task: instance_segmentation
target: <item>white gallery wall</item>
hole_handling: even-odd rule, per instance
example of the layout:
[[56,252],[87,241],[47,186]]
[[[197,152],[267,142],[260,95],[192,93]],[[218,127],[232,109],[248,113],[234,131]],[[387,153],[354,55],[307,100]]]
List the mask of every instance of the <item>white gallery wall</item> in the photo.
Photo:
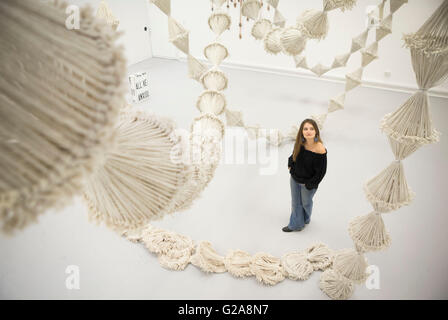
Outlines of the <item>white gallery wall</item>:
[[[441,0],[410,0],[393,15],[393,33],[380,40],[378,52],[379,58],[364,68],[363,81],[368,84],[408,90],[416,87],[409,51],[403,47],[402,37],[404,33],[415,32],[443,1]],[[255,39],[249,34],[253,25],[253,21],[248,22],[243,16],[242,40],[239,39],[239,7],[227,9],[225,3],[222,8],[232,16],[232,23],[230,32],[224,32],[220,39],[229,50],[230,55],[225,63],[238,67],[247,67],[269,71],[313,75],[310,71],[302,69],[295,69],[293,58],[283,54],[273,55],[266,53],[262,42]],[[319,62],[325,65],[331,65],[335,56],[341,54],[349,52],[352,38],[360,34],[366,27],[366,10],[368,6],[377,6],[382,0],[358,0],[356,7],[343,13],[339,10],[329,11],[329,32],[327,38],[319,42],[315,40],[307,42],[306,55],[309,66],[313,66]],[[207,25],[207,21],[211,11],[210,0],[171,0],[171,9],[173,18],[182,24],[190,33],[190,53],[197,58],[205,59],[203,53],[203,48],[216,38]],[[167,16],[152,4],[149,10],[153,56],[158,57],[176,58],[185,56],[168,41]],[[299,14],[307,9],[322,9],[322,0],[280,0],[278,8],[287,20],[286,26],[294,25]],[[327,73],[321,78],[342,79],[347,72],[353,71],[360,66],[360,53],[356,52],[350,59],[346,68],[340,68]],[[448,83],[432,90],[444,95],[448,94]],[[268,12],[264,6],[262,12],[263,17],[270,18],[274,12],[273,8]],[[375,32],[370,30],[367,45],[375,40]],[[389,2],[385,3],[385,17],[389,11]]]
[[[151,57],[151,46],[149,26],[148,7],[150,7],[149,0],[108,0],[106,1],[115,17],[117,17],[120,22],[117,30],[123,33],[118,42],[125,47],[125,54],[129,65],[135,64]],[[93,8],[95,14],[102,0],[69,0],[68,2],[71,4],[80,6],[89,5]],[[148,31],[144,31],[145,26],[148,26]]]

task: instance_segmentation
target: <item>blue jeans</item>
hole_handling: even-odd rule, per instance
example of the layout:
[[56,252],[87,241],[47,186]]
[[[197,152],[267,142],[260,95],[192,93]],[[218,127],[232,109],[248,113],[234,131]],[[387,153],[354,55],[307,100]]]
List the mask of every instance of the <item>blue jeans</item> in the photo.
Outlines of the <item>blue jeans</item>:
[[292,210],[288,227],[289,229],[294,230],[302,229],[304,227],[305,223],[309,223],[312,211],[313,202],[312,199],[317,189],[316,188],[309,190],[304,185],[297,182],[291,176],[290,179],[291,192],[292,202]]

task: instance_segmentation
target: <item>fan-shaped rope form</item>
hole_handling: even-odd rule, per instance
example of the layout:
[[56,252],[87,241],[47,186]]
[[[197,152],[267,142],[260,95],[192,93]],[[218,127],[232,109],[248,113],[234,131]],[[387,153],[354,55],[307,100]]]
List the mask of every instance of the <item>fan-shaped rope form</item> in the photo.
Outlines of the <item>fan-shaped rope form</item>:
[[226,47],[219,43],[215,42],[208,45],[204,48],[204,55],[211,63],[215,65],[219,65],[224,60],[228,57],[228,51]]
[[278,6],[279,0],[268,0],[268,5],[269,3],[272,7],[276,9]]
[[363,67],[359,68],[353,72],[348,74],[346,74],[346,85],[345,90],[346,92],[351,90],[358,86],[362,83],[362,80],[361,80],[363,72]]
[[261,1],[257,0],[246,0],[242,5],[242,15],[250,19],[255,20],[258,18],[258,15],[262,5]]
[[330,113],[344,108],[345,97],[345,93],[342,94],[335,98],[330,99],[328,111]]
[[382,39],[389,34],[392,33],[392,14],[389,14],[386,18],[381,21],[379,26],[376,29],[376,41],[378,41]]
[[[447,61],[448,43],[448,23],[446,17],[448,14],[448,1],[444,1],[441,5],[422,26],[416,33],[404,37],[405,45],[410,48],[413,68],[416,75],[417,83],[420,89],[413,95],[394,113],[388,114],[384,117],[381,123],[381,129],[388,135],[390,143],[396,158],[401,159],[414,151],[423,144],[434,143],[439,141],[440,132],[433,128],[429,110],[429,103],[427,94],[427,90],[443,82],[448,75],[448,65]],[[400,6],[402,2],[396,2],[393,6]]]
[[400,142],[393,138],[389,136],[388,137],[389,143],[391,147],[393,153],[395,157],[395,159],[399,160],[403,160],[404,159],[414,152],[420,147],[422,146],[422,144],[418,142],[407,144],[409,143],[406,143]]
[[367,38],[368,36],[369,29],[367,29],[360,34],[352,39],[352,43],[350,53],[353,53],[365,47]]
[[155,5],[163,12],[168,16],[172,15],[171,14],[171,0],[148,0]]
[[252,139],[258,139],[260,136],[261,138],[260,133],[261,126],[260,124],[256,124],[252,126],[245,126],[245,128],[247,132],[249,138]]
[[269,144],[279,147],[282,143],[284,138],[283,135],[279,129],[271,129],[270,131],[269,129],[269,134],[266,135],[266,139]]
[[226,89],[227,88],[228,80],[225,74],[221,71],[217,69],[210,69],[201,76],[200,80],[205,90],[209,90],[222,91]]
[[316,74],[316,75],[320,77],[321,76],[330,70],[331,68],[327,66],[325,66],[319,63],[309,70],[311,71]]
[[253,276],[253,271],[252,273],[251,266],[252,256],[248,253],[241,250],[231,250],[227,255],[224,260],[225,267],[229,273],[236,277],[248,277]]
[[165,254],[158,254],[158,260],[161,266],[167,269],[171,270],[180,271],[185,269],[190,262],[191,253],[194,249],[194,247],[187,247],[182,250],[177,251],[173,250],[169,251],[169,253]]
[[285,19],[283,15],[282,15],[276,8],[273,20],[273,24],[276,26],[283,28],[285,27],[286,20]]
[[[213,114],[209,113],[202,113],[199,117],[195,118],[191,126],[191,131],[192,135],[202,136],[207,139],[210,138],[215,140],[222,140],[224,136],[225,129],[222,121]],[[221,142],[217,141],[215,142]]]
[[264,43],[265,51],[272,54],[276,54],[282,51],[282,44],[280,38],[283,31],[281,28],[276,28],[268,32],[264,39]]
[[226,106],[226,100],[224,95],[217,91],[205,91],[199,97],[196,105],[198,109],[201,113],[212,113],[216,115],[220,115],[225,110]]
[[183,52],[188,55],[189,53],[189,32],[182,27],[178,22],[171,17],[169,15],[168,19],[169,35],[169,41],[173,43],[177,48]]
[[448,77],[448,44],[445,48],[443,53],[437,53],[429,54],[429,51],[420,50],[411,48],[411,59],[414,71],[416,75],[417,83],[422,94],[427,97],[427,91],[436,86],[444,82]]
[[385,249],[389,247],[391,243],[391,239],[385,228],[384,222],[381,216],[381,213],[373,211],[367,215],[356,217],[350,221],[348,230],[351,237],[356,246],[364,251],[376,251]]
[[324,270],[328,268],[332,264],[333,256],[333,252],[325,244],[321,243],[316,243],[306,249],[305,254],[307,255],[307,259],[312,265],[315,271],[320,270]]
[[[179,189],[172,200],[172,204],[169,208],[168,214],[172,211],[182,211],[190,208],[194,200],[198,198],[203,189],[206,187],[213,177],[215,169],[219,163],[221,156],[221,142],[224,135],[224,126],[221,120],[211,113],[204,113],[193,120],[190,130],[189,144],[185,148],[182,142],[173,146],[172,152],[172,158],[176,159],[180,157],[184,157],[183,161],[188,179]],[[175,162],[183,162],[177,160]]]
[[327,11],[338,9],[339,9],[343,12],[346,10],[351,10],[356,4],[357,0],[324,0],[323,3],[324,10]]
[[321,11],[313,9],[309,9],[304,11],[297,20],[297,25],[305,36],[309,38],[316,39],[320,40],[325,38],[328,32],[329,27],[328,22],[327,11]]
[[128,240],[135,243],[139,243],[142,242],[142,237],[143,231],[144,229],[149,227],[149,225],[145,225],[147,226],[142,226],[138,228],[130,229],[126,229],[120,234]]
[[416,51],[423,52],[428,57],[432,55],[444,55],[448,54],[448,29],[447,25],[448,7],[445,0],[436,11],[433,17],[432,17],[425,22],[417,32],[410,34],[406,34],[403,38],[407,47]]
[[399,9],[402,5],[408,2],[408,0],[390,0],[390,12],[393,13]]
[[140,112],[122,112],[116,131],[117,140],[115,148],[106,154],[106,162],[94,174],[89,177],[84,194],[90,210],[89,219],[98,222],[103,222],[111,228],[118,230],[137,228],[152,220],[159,219],[164,215],[175,211],[180,204],[176,201],[178,194],[182,192],[182,188],[190,178],[191,173],[188,169],[179,159],[180,153],[173,155],[173,150],[181,143],[180,138],[174,133],[175,127],[171,119],[157,117],[152,114]]
[[195,247],[194,242],[188,237],[169,231],[161,229],[148,225],[141,233],[141,240],[149,251],[157,254],[158,256],[159,263],[164,267],[171,270],[184,270],[189,263]]
[[202,241],[197,245],[196,250],[193,256],[191,257],[190,262],[205,272],[215,273],[219,273],[226,272],[226,268],[224,264],[224,257],[218,255],[216,251],[212,247],[211,243],[207,241]]
[[305,56],[294,56],[294,58],[295,64],[297,68],[302,68],[307,69],[308,67],[307,63],[306,58]]
[[249,138],[252,139],[266,138],[266,132],[267,130],[261,127],[261,125],[257,123],[258,124],[256,124],[252,126],[247,126],[245,127]]
[[346,66],[346,64],[348,60],[350,57],[350,53],[346,53],[348,54],[342,54],[335,57],[332,65],[331,68],[336,68]]
[[378,58],[377,52],[378,48],[378,42],[374,41],[376,42],[374,42],[364,50],[361,51],[362,57],[362,67],[364,67],[373,61],[373,60]]
[[390,165],[369,181],[364,185],[364,189],[367,199],[369,200],[376,211],[384,213],[392,210],[396,210],[405,205],[409,205],[414,198],[415,194],[408,186],[405,178],[404,171],[401,161],[393,161]]
[[0,2],[0,58],[2,65],[0,72],[0,106],[0,226],[5,233],[11,233],[37,221],[37,217],[48,209],[63,206],[72,196],[80,192],[85,177],[93,171],[102,160],[104,152],[112,145],[113,139],[112,133],[119,109],[124,105],[126,63],[122,50],[115,43],[119,35],[108,26],[95,19],[91,8],[81,8],[80,30],[68,30],[65,25],[67,4],[59,2],[45,3],[30,0],[18,1],[6,0]]
[[427,94],[421,91],[418,91],[413,95],[393,113],[386,114],[382,120],[380,128],[384,133],[398,141],[407,144],[418,143],[425,144],[434,143],[439,141],[440,132],[433,128],[429,111]]
[[161,253],[165,253],[177,245],[173,236],[175,234],[170,231],[154,227],[149,224],[141,231],[141,240],[149,251],[156,254]]
[[311,116],[312,119],[316,121],[317,124],[320,129],[323,128],[323,123],[325,122],[327,115],[326,113],[319,115],[315,115]]
[[233,111],[226,109],[225,113],[226,117],[226,125],[229,126],[236,126],[243,127],[245,126],[242,117],[242,112],[240,111],[233,110],[235,111]]
[[366,281],[366,280],[369,275],[366,271],[368,266],[367,260],[362,253],[357,251],[353,249],[343,249],[339,250],[335,253],[332,268],[333,270],[349,279],[354,282],[360,284]]
[[215,13],[210,16],[208,22],[210,29],[218,36],[219,36],[226,30],[230,28],[231,23],[231,19],[229,15],[224,13]]
[[332,269],[326,269],[322,274],[320,280],[319,286],[322,291],[328,295],[331,299],[338,300],[342,300],[349,299],[352,295],[354,291],[354,286],[353,282],[337,272]]
[[280,36],[280,39],[284,52],[289,55],[295,56],[301,53],[304,49],[306,45],[306,39],[298,28],[294,27],[291,27],[284,29]]
[[128,230],[123,233],[130,241],[143,243],[149,251],[158,255],[158,259],[163,267],[173,270],[183,270],[190,262],[203,271],[219,273],[227,271],[235,277],[250,277],[255,275],[258,281],[268,285],[274,285],[283,280],[285,276],[293,280],[306,280],[314,270],[326,270],[331,264],[333,253],[327,246],[321,243],[316,243],[302,252],[294,251],[286,254],[280,259],[264,253],[259,253],[252,257],[249,253],[239,250],[230,250],[226,257],[220,256],[212,247],[211,242],[203,241],[195,247],[194,242],[188,237],[166,230],[147,225],[145,227],[133,230]]
[[262,40],[266,36],[268,32],[272,30],[272,24],[270,20],[266,19],[258,19],[254,24],[252,28],[251,33],[254,38],[258,40]]
[[214,5],[218,7],[218,8],[222,6],[226,1],[227,0],[211,0],[213,4]]
[[200,62],[188,53],[187,58],[189,74],[189,77],[195,80],[200,82],[200,79],[203,74],[207,71],[207,67]]
[[222,149],[221,142],[224,135],[224,125],[221,120],[211,113],[204,113],[193,120],[190,131],[190,165],[193,171],[191,178],[186,183],[184,195],[186,200],[184,205],[178,209],[183,210],[190,208],[193,200],[197,198],[213,177],[215,169],[219,164]]
[[264,284],[269,285],[274,285],[284,280],[285,276],[284,271],[281,265],[281,260],[269,254],[263,253],[258,253],[253,256],[251,263],[251,268],[258,281]]
[[291,252],[282,256],[281,263],[285,271],[287,277],[292,280],[307,280],[310,276],[314,270],[313,266],[307,259],[307,255],[302,252]]
[[292,125],[289,130],[285,138],[292,141],[296,141],[296,138],[299,131],[299,126],[297,125]]
[[[340,55],[335,57],[333,63],[331,67],[325,67],[331,69],[340,67],[345,66],[347,61],[351,54],[355,52],[360,49],[364,48],[367,37],[370,28],[366,28],[366,30],[356,37],[352,39],[352,47],[350,53]],[[252,29],[252,35],[258,40],[263,39],[266,33],[271,30],[272,27],[270,21],[266,19],[257,20]],[[260,35],[259,30],[260,26],[263,30]],[[308,67],[304,67],[302,68],[308,69]]]
[[97,19],[101,19],[103,20],[115,30],[117,29],[119,24],[119,20],[114,16],[110,8],[106,2],[102,0],[97,11],[96,16]]

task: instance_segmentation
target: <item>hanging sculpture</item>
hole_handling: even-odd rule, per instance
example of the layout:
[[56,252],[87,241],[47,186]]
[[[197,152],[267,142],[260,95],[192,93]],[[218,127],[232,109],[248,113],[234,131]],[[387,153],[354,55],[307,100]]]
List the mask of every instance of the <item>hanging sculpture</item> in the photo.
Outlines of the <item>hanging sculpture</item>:
[[[413,200],[414,194],[407,185],[401,160],[408,156],[422,145],[438,142],[440,133],[432,127],[432,123],[429,113],[427,90],[443,82],[448,76],[448,19],[448,0],[444,1],[416,33],[404,37],[406,46],[410,47],[413,68],[415,73],[419,90],[412,96],[394,113],[386,115],[381,122],[380,128],[387,134],[395,157],[395,161],[375,177],[369,180],[364,187],[364,191],[374,210],[366,216],[360,216],[351,220],[349,224],[349,233],[353,240],[356,250],[360,255],[366,251],[382,250],[388,248],[392,242],[386,229],[381,215],[409,204]],[[334,262],[331,277],[322,275],[321,280],[322,288],[331,298],[349,298],[351,285],[347,281],[353,282],[363,277],[347,278],[346,268],[338,268]],[[361,256],[357,257],[352,252],[352,262],[356,262],[359,276],[365,265]],[[397,8],[404,1],[391,1],[391,12],[395,12]]]
[[246,1],[242,1],[242,15],[248,18],[248,19],[257,20],[259,13],[260,10],[262,6],[262,2],[258,0],[248,0]]
[[264,39],[264,43],[265,51],[268,53],[272,54],[276,54],[281,52],[283,48],[282,46],[281,37],[280,39],[282,32],[283,32],[281,28],[273,28],[272,30],[268,32]]
[[101,19],[105,21],[106,23],[107,24],[111,26],[113,30],[117,30],[117,29],[119,25],[119,21],[113,14],[110,8],[106,2],[102,0],[97,11],[96,16],[97,19]]
[[[194,119],[190,129],[189,148],[185,148],[181,137],[176,134],[174,123],[155,115],[142,112],[127,112],[122,114],[116,128],[117,144],[111,152],[105,155],[105,165],[89,178],[84,194],[90,210],[90,218],[98,222],[103,222],[110,227],[124,234],[133,233],[142,226],[171,213],[188,209],[211,180],[220,158],[221,141],[224,135],[224,126],[217,116],[223,112],[226,103],[219,91],[227,88],[227,77],[216,67],[208,71],[197,59],[189,55],[189,32],[172,17],[168,15],[169,40],[180,50],[187,54],[189,58],[190,76],[202,83],[206,91],[200,97],[197,104],[199,110],[204,111],[201,116]],[[219,36],[227,27],[225,15],[213,14],[209,20],[210,28]],[[158,0],[153,2],[165,13],[170,13],[170,4],[165,1]],[[224,55],[215,60],[222,60]],[[184,162],[185,157],[188,162]]]
[[[390,246],[391,241],[381,215],[409,204],[414,195],[407,185],[401,161],[423,145],[438,142],[440,133],[432,127],[427,91],[448,78],[448,17],[448,0],[444,1],[440,7],[415,34],[405,36],[405,41],[410,50],[419,90],[396,111],[385,116],[380,127],[388,136],[396,160],[379,174],[365,184],[365,193],[375,211],[357,218],[349,222],[349,233],[356,248],[332,251],[323,243],[314,244],[303,251],[291,251],[280,258],[261,252],[254,255],[235,249],[222,257],[207,240],[196,244],[188,237],[151,226],[148,222],[187,208],[211,180],[221,157],[220,145],[226,128],[217,116],[225,112],[226,118],[235,125],[243,125],[241,113],[227,110],[224,96],[220,91],[227,87],[227,77],[217,66],[229,55],[224,46],[215,42],[204,49],[204,55],[215,63],[210,70],[189,54],[189,33],[170,16],[170,0],[152,0],[168,17],[170,41],[188,55],[189,76],[202,83],[205,90],[198,99],[197,106],[201,114],[192,121],[189,138],[192,150],[186,150],[171,120],[127,108],[122,111],[116,124],[116,115],[123,102],[124,62],[120,51],[113,48],[116,33],[96,26],[91,11],[84,11],[86,29],[101,40],[99,46],[83,40],[81,32],[70,35],[59,29],[65,6],[58,3],[44,7],[29,0],[20,2],[6,0],[0,3],[0,25],[3,31],[0,41],[2,59],[10,62],[0,74],[2,89],[9,94],[0,97],[5,107],[0,130],[1,162],[0,209],[5,231],[23,227],[34,219],[44,207],[57,204],[56,197],[67,196],[80,186],[86,170],[91,173],[85,191],[91,218],[121,231],[130,241],[143,243],[149,251],[157,254],[161,265],[172,270],[183,270],[190,262],[205,272],[228,272],[238,277],[254,277],[263,284],[274,285],[286,279],[307,280],[313,271],[322,270],[319,286],[331,299],[349,299],[357,285],[368,277],[365,252],[384,249]],[[391,0],[391,14],[386,18],[377,40],[362,51],[362,67],[347,76],[346,92],[360,84],[364,66],[376,58],[377,44],[392,20],[392,15],[405,1]],[[31,68],[25,48],[39,44],[32,37],[41,37],[53,49],[59,49],[63,59],[55,59],[50,51],[41,51],[39,68]],[[40,87],[48,96],[39,95],[25,81],[9,84],[6,79],[14,70],[21,71],[19,80],[36,78],[52,71],[56,77]],[[19,22],[38,23],[46,28],[22,38]],[[219,37],[223,31],[222,15],[215,13],[209,19],[210,28]],[[74,64],[64,54],[68,48],[85,59],[85,70]],[[342,108],[345,98],[345,93],[329,101],[332,112]],[[324,2],[327,10],[348,7],[350,1],[329,1]],[[67,42],[53,42],[44,35],[47,27]],[[352,45],[352,50],[360,50],[365,44],[365,34],[361,34]],[[16,94],[25,88],[33,94],[34,100]],[[43,205],[28,212],[25,200]],[[307,66],[306,58],[293,57],[297,66]],[[186,154],[195,159],[186,165],[178,159]],[[320,75],[328,68],[318,64],[312,68]],[[23,19],[19,16],[25,12],[34,15],[34,19]],[[323,124],[327,114],[317,116],[319,126]],[[338,57],[337,64],[346,63],[347,55]],[[252,126],[254,136],[260,136],[259,126]],[[95,152],[105,153],[99,165]],[[270,48],[277,51],[277,41],[270,41]],[[28,121],[19,133],[14,127]],[[27,157],[36,161],[22,166]],[[269,0],[276,9],[279,0]],[[214,5],[223,4],[223,0],[213,0]],[[278,130],[275,140],[282,139]],[[110,45],[105,50],[104,41]],[[102,69],[104,65],[115,67]],[[71,77],[63,77],[66,71]]]
[[329,27],[328,22],[327,12],[332,10],[339,9],[342,11],[349,10],[356,4],[356,0],[323,0],[323,11],[312,9],[304,11],[301,16],[297,19],[297,25],[308,38],[315,39],[321,39],[325,38],[328,32]]
[[221,44],[217,42],[207,45],[204,49],[204,56],[214,65],[220,65],[224,59],[225,60],[228,56],[228,51],[226,47]]
[[255,22],[251,32],[252,35],[255,39],[260,40],[264,39],[268,32],[272,29],[272,22],[266,19],[260,19]]
[[[145,224],[152,220],[160,219],[165,215],[175,212],[186,200],[183,195],[185,183],[192,177],[192,171],[181,161],[184,151],[181,139],[176,135],[174,122],[167,118],[162,118],[150,113],[130,110],[122,112],[119,119],[115,133],[116,137],[116,144],[105,156],[105,162],[96,172],[89,177],[85,189],[84,196],[89,208],[89,219],[99,223],[104,222],[108,227],[120,231],[136,228]],[[174,149],[178,154],[173,154]]]
[[[389,13],[386,18],[382,19],[383,15],[385,0],[383,0],[379,6],[378,5],[381,20],[379,26],[375,29],[376,35],[376,40],[370,44],[367,48],[364,49],[369,31],[369,28],[352,40],[352,44],[349,56],[353,53],[359,50],[361,53],[361,66],[353,72],[346,74],[346,81],[345,92],[337,97],[330,99],[328,111],[323,115],[318,116],[316,115],[311,117],[314,119],[322,118],[326,119],[326,115],[331,112],[342,110],[344,105],[343,101],[340,99],[343,95],[345,102],[345,97],[347,92],[361,85],[362,81],[363,69],[374,60],[378,58],[377,53],[379,41],[392,32],[392,21],[393,15],[403,4],[407,3],[407,0],[390,0],[390,8]],[[334,102],[339,98],[339,104],[338,108],[334,108]],[[321,129],[324,122],[320,122],[319,125]],[[333,64],[333,66],[336,62],[336,57]],[[345,67],[346,59],[343,64]],[[347,55],[341,57],[345,58]]]
[[[297,48],[297,52],[304,50],[306,46],[306,38],[300,28],[294,27],[282,28],[284,33],[294,33],[296,34],[287,41],[280,39],[282,50],[279,49],[278,39],[269,33],[269,39],[267,40],[268,33],[272,31],[272,24],[269,20],[261,18],[256,21],[252,29],[252,34],[255,39],[264,41],[266,53],[277,54],[282,52],[288,55],[292,55],[297,68],[309,70],[319,77],[331,70],[345,66],[352,54],[360,51],[361,55],[361,67],[353,72],[346,74],[346,88],[345,92],[329,100],[328,110],[325,114],[311,116],[318,124],[321,130],[323,126],[328,114],[343,109],[347,92],[361,85],[363,68],[379,57],[377,54],[378,46],[378,41],[391,32],[392,13],[395,13],[407,0],[391,0],[390,4],[391,8],[390,13],[385,19],[381,20],[380,25],[376,30],[377,40],[373,42],[366,48],[366,42],[370,28],[368,27],[353,39],[349,53],[338,55],[334,58],[331,66],[318,63],[311,67],[307,63],[306,56],[298,54],[293,55],[294,51],[288,50],[290,46]],[[281,140],[272,144],[280,146],[288,141],[294,141],[297,135],[297,131],[293,130],[297,126],[293,125],[288,133],[281,133]],[[255,130],[263,131],[267,130],[257,123],[256,125],[243,125],[251,137],[257,138],[261,136]],[[383,0],[379,6],[380,12],[382,18],[385,0]],[[331,7],[336,6],[333,3]],[[278,0],[276,4],[278,7]]]
[[115,44],[118,34],[109,27],[95,19],[91,9],[81,9],[79,30],[69,30],[66,26],[66,14],[67,4],[57,1],[45,3],[29,0],[20,1],[6,0],[0,2],[0,51],[2,66],[0,73],[0,85],[2,89],[0,115],[0,219],[2,231],[10,233],[37,221],[37,217],[48,209],[62,206],[81,190],[85,179],[103,160],[103,155],[113,144],[113,130],[119,111],[124,105],[126,65],[122,50]]

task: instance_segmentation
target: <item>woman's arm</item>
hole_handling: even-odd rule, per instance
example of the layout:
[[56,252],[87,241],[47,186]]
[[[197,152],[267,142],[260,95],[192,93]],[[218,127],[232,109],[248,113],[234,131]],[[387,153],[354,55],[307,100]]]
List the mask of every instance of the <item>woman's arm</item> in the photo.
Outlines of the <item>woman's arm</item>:
[[325,153],[314,160],[313,165],[315,172],[314,176],[309,179],[308,180],[306,184],[305,182],[305,187],[309,190],[316,188],[317,186],[321,181],[325,175],[326,174],[327,162],[327,157]]
[[293,161],[293,155],[291,155],[288,159],[288,169],[290,172],[292,165],[293,167],[294,162]]

